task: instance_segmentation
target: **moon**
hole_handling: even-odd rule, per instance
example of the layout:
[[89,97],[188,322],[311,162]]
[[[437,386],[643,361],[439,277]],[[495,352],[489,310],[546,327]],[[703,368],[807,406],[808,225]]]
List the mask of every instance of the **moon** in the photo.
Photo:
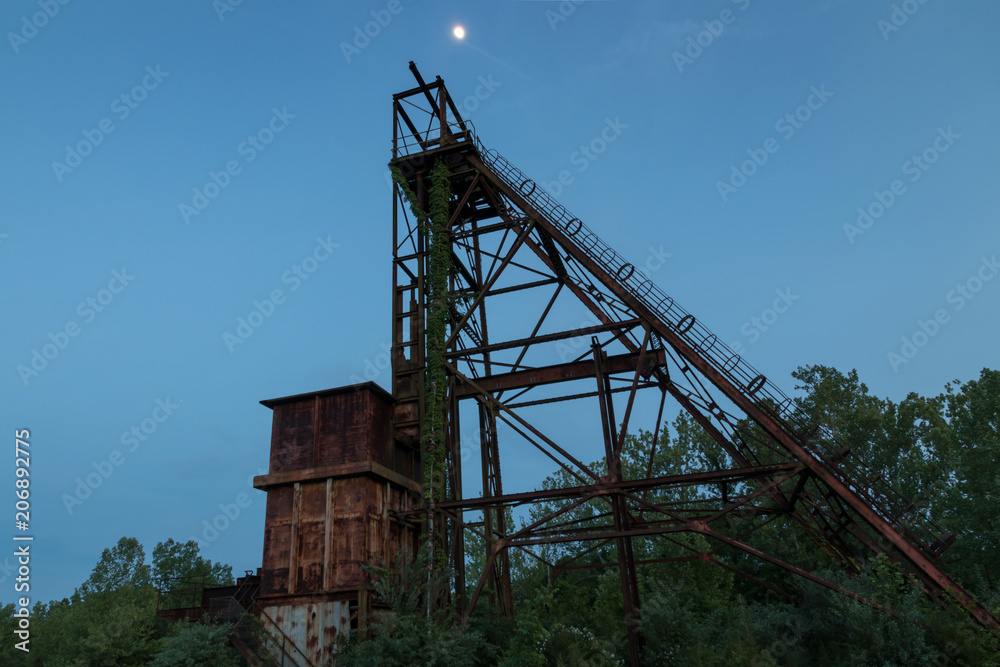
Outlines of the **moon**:
[[464,39],[465,35],[465,28],[459,25],[454,27],[453,31],[453,35],[459,40]]

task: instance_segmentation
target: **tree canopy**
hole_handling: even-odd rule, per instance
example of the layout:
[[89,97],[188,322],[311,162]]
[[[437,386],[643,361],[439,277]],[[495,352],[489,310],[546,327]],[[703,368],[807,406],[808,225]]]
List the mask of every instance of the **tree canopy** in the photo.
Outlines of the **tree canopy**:
[[147,563],[144,548],[135,537],[123,537],[112,547],[105,549],[90,575],[70,597],[48,603],[36,603],[32,610],[30,652],[26,653],[12,646],[15,605],[4,606],[0,619],[6,630],[0,654],[0,664],[54,667],[122,667],[148,665],[240,665],[241,657],[228,644],[228,627],[209,626],[199,623],[172,624],[157,617],[157,580],[163,577],[204,575],[209,584],[232,584],[231,567],[204,559],[199,555],[197,542],[178,543],[171,539],[157,544],[153,551],[152,564]]

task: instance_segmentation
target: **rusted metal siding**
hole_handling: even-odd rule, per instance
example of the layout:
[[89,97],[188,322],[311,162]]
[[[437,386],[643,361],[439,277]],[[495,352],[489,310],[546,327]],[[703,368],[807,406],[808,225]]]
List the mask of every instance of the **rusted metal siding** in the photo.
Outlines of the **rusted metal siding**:
[[[412,491],[400,488],[386,481],[365,477],[350,477],[296,484],[269,490],[264,554],[262,595],[282,595],[337,591],[361,585],[365,580],[361,566],[381,560],[392,564],[397,553],[416,553],[417,531],[390,515],[391,511],[412,511],[420,506],[419,500]],[[298,502],[288,502],[298,496]]]
[[265,517],[264,554],[262,569],[262,595],[288,592],[288,564],[291,551],[289,539],[292,519],[292,511],[293,487],[279,487],[268,492]]
[[[333,654],[337,635],[349,631],[351,624],[351,602],[347,601],[335,600],[264,605],[262,619],[263,626],[274,636],[294,645],[294,649],[286,646],[285,653],[295,658],[305,657],[312,665],[326,665]],[[282,653],[279,648],[274,647],[274,658],[281,664]]]
[[333,577],[331,583],[334,588],[356,585],[362,581],[361,565],[366,564],[364,545],[365,533],[364,519],[365,513],[366,491],[371,485],[370,480],[350,479],[345,484],[343,480],[334,480],[332,494],[333,506],[332,547]]
[[370,606],[370,585],[362,567],[373,562],[393,563],[398,553],[415,554],[419,535],[417,528],[395,517],[395,512],[411,512],[420,506],[420,486],[412,477],[394,472],[395,451],[391,433],[393,399],[376,385],[368,384],[262,402],[274,410],[270,469],[268,475],[255,477],[255,486],[268,492],[260,599],[265,625],[272,623],[308,657],[324,659],[337,634],[351,627],[351,609],[362,616]]
[[392,398],[375,385],[369,384],[261,402],[274,410],[269,473],[274,473],[337,465],[354,462],[371,461],[390,467],[393,463],[390,430],[392,415]]
[[286,404],[274,409],[270,463],[270,472],[277,472],[287,470],[298,470],[313,467],[313,457],[312,444],[315,440],[315,429],[314,406],[312,401]]
[[296,545],[295,591],[305,593],[324,590],[323,575],[325,562],[326,488],[325,481],[316,483],[303,484],[299,487],[300,497],[296,534],[297,541]]

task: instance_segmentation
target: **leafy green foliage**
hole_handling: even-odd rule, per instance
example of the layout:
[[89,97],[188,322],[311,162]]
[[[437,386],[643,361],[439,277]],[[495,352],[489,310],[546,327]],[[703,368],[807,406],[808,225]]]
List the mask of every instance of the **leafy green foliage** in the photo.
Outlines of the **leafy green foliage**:
[[159,649],[148,667],[195,667],[205,665],[216,667],[240,667],[245,664],[242,658],[234,648],[228,645],[228,636],[232,629],[229,624],[179,623],[174,626],[174,632],[159,641]]
[[475,667],[495,664],[495,649],[484,641],[479,633],[472,631],[463,631],[459,628],[443,627],[417,614],[393,615],[385,614],[372,628],[371,636],[365,641],[352,640],[343,646],[337,660],[338,666],[353,667],[408,667],[412,665],[425,665],[429,667]]
[[214,563],[200,556],[197,541],[191,540],[185,543],[175,542],[172,538],[155,546],[152,556],[152,580],[165,591],[160,600],[160,608],[169,609],[199,606],[202,590],[208,586],[222,586],[235,584],[231,566],[220,563]]
[[950,464],[949,484],[945,484],[942,492],[943,498],[938,516],[943,526],[962,537],[945,554],[945,566],[961,582],[981,590],[988,604],[1000,609],[1000,529],[1000,371],[983,369],[979,379],[960,385],[956,393],[957,381],[947,386],[945,394],[939,397],[951,427],[947,452],[943,455]]
[[[745,538],[750,545],[816,572],[822,577],[881,605],[888,613],[785,572],[740,551],[724,550],[704,536],[681,533],[667,539],[633,539],[637,560],[690,558],[685,561],[642,566],[639,570],[645,662],[651,665],[998,665],[998,634],[983,632],[956,606],[941,608],[884,556],[855,561],[859,570],[850,576],[787,518],[778,518]],[[960,537],[944,556],[944,567],[989,609],[1000,611],[1000,521],[1000,372],[985,370],[975,382],[949,384],[942,395],[927,398],[912,393],[899,403],[873,396],[854,371],[846,375],[827,366],[800,368],[794,375],[805,394],[797,402],[818,422],[829,429],[858,458],[909,496],[938,523]],[[548,590],[545,605],[531,604],[532,591],[548,586],[548,575],[530,559],[520,564],[534,573],[515,572],[515,581],[526,582],[518,601],[517,629],[505,653],[515,664],[557,665],[564,648],[551,657],[542,650],[551,634],[573,626],[614,648],[614,655],[624,660],[626,646],[614,544],[609,544],[573,561],[580,566],[608,568],[563,571]],[[733,466],[732,458],[693,419],[682,413],[654,446],[649,432],[630,435],[622,455],[625,478],[682,474]],[[696,555],[711,553],[721,562],[797,596],[791,602]],[[698,487],[682,487],[649,493],[650,502],[698,501]],[[596,499],[572,508],[559,519],[583,521],[607,510],[606,500]],[[548,559],[563,564],[586,547],[571,544],[540,549]],[[543,488],[561,488],[579,482],[561,469],[543,483]],[[528,522],[569,505],[568,500],[535,505]],[[725,532],[740,534],[750,519],[730,518]],[[594,462],[591,469],[603,471],[603,462]],[[591,658],[574,654],[578,663]]]
[[28,654],[15,647],[15,643],[22,641],[14,632],[19,629],[19,619],[14,617],[17,610],[15,604],[8,604],[0,608],[0,653],[0,665],[27,665]]
[[447,586],[450,573],[437,568],[428,571],[426,554],[411,562],[401,555],[391,569],[382,564],[365,568],[373,575],[376,599],[387,608],[375,612],[364,638],[355,632],[341,644],[337,661],[338,667],[407,667],[418,664],[433,667],[475,667],[495,664],[497,651],[476,629],[465,629],[453,623],[454,615],[443,609],[428,618],[425,604],[428,594],[433,599],[440,595],[440,587]]
[[100,560],[89,577],[78,590],[79,595],[85,599],[90,595],[112,592],[122,588],[139,588],[151,586],[152,582],[149,566],[145,562],[144,549],[137,539],[123,537],[113,548],[104,550]]
[[568,596],[581,594],[581,589],[575,589],[568,594],[561,585],[539,589],[532,598],[520,601],[516,610],[515,627],[508,642],[504,642],[504,651],[499,664],[504,667],[559,665],[571,666],[582,665],[595,667],[620,664],[620,637],[613,641],[600,636],[588,627],[593,625],[594,617],[583,618],[566,613],[571,609],[564,603]]
[[28,665],[89,665],[93,666],[144,665],[152,655],[156,639],[165,631],[165,623],[156,617],[156,590],[152,585],[142,545],[134,538],[122,537],[114,547],[105,550],[89,577],[70,598],[48,604],[37,604],[32,612],[33,642]]
[[204,577],[205,585],[218,586],[233,585],[235,582],[230,565],[215,563],[199,555],[199,547],[196,541],[190,540],[184,543],[176,542],[171,538],[164,542],[158,543],[152,552],[152,572],[153,580],[158,582],[165,579],[196,577]]
[[427,285],[428,304],[426,341],[426,402],[422,436],[424,446],[425,494],[429,492],[437,502],[445,496],[444,465],[446,451],[443,441],[445,431],[447,378],[444,357],[448,323],[450,316],[448,298],[448,280],[452,267],[450,234],[448,228],[450,214],[449,205],[451,190],[448,166],[439,160],[430,171],[429,216],[429,237],[430,243]]
[[[157,617],[157,591],[153,584],[153,574],[205,572],[218,583],[232,582],[231,568],[199,558],[195,543],[180,544],[171,540],[158,544],[154,550],[153,567],[147,564],[143,546],[134,538],[123,537],[113,547],[105,549],[90,575],[69,599],[35,604],[31,616],[31,649],[29,653],[10,654],[5,645],[0,650],[0,664],[58,667],[103,667],[201,664],[239,665],[226,645],[228,633],[215,627],[177,627]],[[9,624],[14,608],[8,604],[0,618],[0,624]]]
[[[421,430],[424,493],[431,505],[444,499],[446,495],[445,459],[446,455],[445,438],[447,377],[445,355],[448,322],[450,317],[449,298],[449,278],[453,270],[451,258],[451,237],[449,229],[451,188],[449,168],[444,161],[436,161],[429,173],[430,186],[427,201],[428,212],[423,211],[401,170],[390,161],[389,165],[394,181],[399,187],[428,243],[429,248],[425,286],[428,306],[426,315],[425,404]],[[434,558],[435,564],[444,565],[446,558],[441,545],[436,545]]]

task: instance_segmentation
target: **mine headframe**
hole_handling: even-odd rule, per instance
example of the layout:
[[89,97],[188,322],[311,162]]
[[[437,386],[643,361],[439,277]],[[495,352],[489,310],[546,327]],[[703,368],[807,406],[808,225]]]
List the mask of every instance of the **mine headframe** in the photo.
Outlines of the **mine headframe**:
[[[400,515],[423,524],[429,546],[457,572],[453,590],[459,610],[467,619],[485,592],[497,613],[512,614],[509,554],[514,548],[548,565],[554,573],[580,567],[618,567],[633,664],[638,662],[640,601],[635,568],[645,562],[634,546],[653,537],[673,543],[687,555],[665,560],[698,560],[714,563],[791,598],[788,592],[734,565],[733,553],[763,562],[868,603],[862,596],[753,544],[754,532],[778,520],[823,547],[842,568],[856,572],[864,558],[883,552],[920,580],[930,595],[953,598],[984,626],[999,629],[997,621],[942,570],[938,558],[953,539],[795,403],[533,181],[479,139],[470,121],[464,120],[440,77],[428,84],[410,62],[417,86],[393,96],[393,253],[392,344],[393,444],[396,460],[423,481],[424,506]],[[668,397],[702,427],[718,449],[717,470],[654,476],[654,458]],[[574,481],[564,488],[505,492],[500,457],[513,443],[540,451]],[[478,441],[482,497],[464,496],[461,470],[469,441]],[[466,600],[466,539],[485,543],[485,562]],[[635,474],[634,438],[640,418],[654,438],[645,468]],[[561,313],[567,303],[589,314],[579,326],[567,327]],[[511,508],[536,508],[524,527],[510,525]],[[604,461],[596,468],[585,461],[591,446],[598,447]],[[601,563],[586,558],[599,549],[615,555]],[[698,548],[681,536],[694,534],[711,547]],[[564,432],[587,433],[568,442]]]

